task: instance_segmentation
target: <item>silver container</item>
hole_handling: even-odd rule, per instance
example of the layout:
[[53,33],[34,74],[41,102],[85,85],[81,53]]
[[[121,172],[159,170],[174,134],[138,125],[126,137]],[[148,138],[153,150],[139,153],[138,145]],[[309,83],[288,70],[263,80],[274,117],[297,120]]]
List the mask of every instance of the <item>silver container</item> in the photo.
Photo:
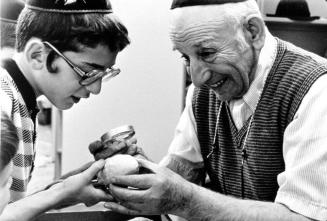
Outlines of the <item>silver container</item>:
[[118,141],[122,141],[130,139],[135,133],[134,127],[131,125],[125,125],[112,129],[101,136],[101,141],[104,143]]

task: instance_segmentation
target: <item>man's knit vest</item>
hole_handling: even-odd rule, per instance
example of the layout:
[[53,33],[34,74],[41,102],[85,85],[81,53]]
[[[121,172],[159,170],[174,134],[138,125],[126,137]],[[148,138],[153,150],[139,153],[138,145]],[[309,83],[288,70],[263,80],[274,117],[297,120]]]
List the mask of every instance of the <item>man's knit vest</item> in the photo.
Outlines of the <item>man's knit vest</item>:
[[[271,70],[268,75],[261,97],[256,108],[246,141],[246,150],[247,156],[242,169],[242,147],[249,125],[250,118],[241,129],[237,130],[234,124],[227,104],[218,100],[213,91],[204,87],[195,89],[193,99],[193,109],[197,125],[197,131],[206,170],[211,180],[210,189],[228,195],[250,199],[266,201],[274,201],[278,188],[277,175],[285,170],[282,147],[285,128],[292,120],[303,98],[315,81],[323,74],[327,74],[327,65],[316,61],[302,50],[278,39],[277,53],[275,61]],[[217,134],[215,145],[213,145],[216,128],[217,123]],[[217,122],[218,112],[221,107],[219,118]],[[212,155],[208,156],[213,149]]]

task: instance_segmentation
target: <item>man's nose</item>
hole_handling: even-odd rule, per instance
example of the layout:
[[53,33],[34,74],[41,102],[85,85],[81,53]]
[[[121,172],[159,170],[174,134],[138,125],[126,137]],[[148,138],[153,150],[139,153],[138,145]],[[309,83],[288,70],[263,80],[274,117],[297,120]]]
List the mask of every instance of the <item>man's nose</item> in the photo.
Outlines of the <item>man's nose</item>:
[[99,79],[94,82],[90,84],[85,86],[87,90],[91,93],[96,95],[100,93],[102,84],[102,79]]
[[193,83],[196,87],[200,87],[202,86],[210,79],[211,75],[210,71],[206,64],[204,62],[198,61],[193,61],[195,62],[190,62],[190,66],[187,69],[191,77]]

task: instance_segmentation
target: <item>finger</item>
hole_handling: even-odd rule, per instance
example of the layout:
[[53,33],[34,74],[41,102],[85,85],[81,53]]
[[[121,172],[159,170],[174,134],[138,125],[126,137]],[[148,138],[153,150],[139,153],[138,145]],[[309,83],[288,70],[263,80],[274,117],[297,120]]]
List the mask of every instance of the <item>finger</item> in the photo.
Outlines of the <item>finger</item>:
[[137,189],[125,188],[114,185],[110,185],[110,191],[113,197],[119,201],[127,201],[135,203],[139,203],[144,202],[144,200],[145,190]]
[[114,198],[111,194],[107,193],[104,191],[103,190],[94,188],[94,190],[92,192],[94,198],[98,199],[98,201],[107,201],[105,202],[113,201],[114,199]]
[[112,211],[124,214],[131,215],[141,215],[141,213],[139,211],[135,210],[129,209],[117,203],[113,202],[109,202],[104,204],[104,207],[111,210]]
[[144,151],[140,148],[139,149],[138,147],[137,152],[134,157],[136,158],[148,160],[150,159],[145,155]]
[[117,186],[128,186],[139,189],[147,189],[151,187],[154,174],[135,174],[137,175],[132,175],[116,176],[112,176],[111,179],[111,183]]
[[103,143],[101,141],[97,140],[98,141],[95,141],[90,144],[89,145],[89,150],[91,153],[92,154],[96,153],[97,151],[103,148]]
[[137,142],[137,138],[134,136],[130,138],[126,141],[127,145],[136,144]]
[[83,165],[79,168],[75,170],[69,172],[61,176],[60,179],[65,179],[69,177],[80,173],[84,171],[90,167],[94,162],[95,161],[91,161]]
[[144,156],[145,159],[148,159],[145,154],[145,153],[141,147],[137,146],[137,154],[139,154],[143,156]]
[[95,159],[97,160],[102,159],[106,159],[110,157],[116,153],[111,149],[109,148],[106,148],[101,151],[96,153],[95,155]]
[[126,154],[131,155],[135,157],[146,159],[147,159],[147,158],[144,153],[141,147],[140,147],[135,144],[131,144],[128,149],[126,153]]
[[138,148],[136,144],[131,144],[126,152],[126,154],[134,156],[132,155],[134,155],[138,152],[137,151]]
[[125,152],[128,147],[128,146],[125,141],[114,141],[113,143],[109,143],[106,145],[106,149],[108,149],[113,153],[110,155],[116,154],[118,152]]
[[157,173],[159,171],[160,167],[159,165],[147,160],[139,158],[136,158],[136,159],[138,162],[140,167],[143,167],[155,173]]
[[104,160],[99,160],[97,161],[91,165],[88,169],[82,172],[82,175],[86,177],[87,181],[88,179],[89,181],[93,179],[93,178],[100,170],[104,168],[105,162]]
[[149,203],[144,202],[138,203],[136,203],[128,201],[121,201],[120,203],[119,201],[119,205],[124,206],[125,208],[141,212],[144,216],[145,214],[150,215],[154,215],[159,213],[150,210],[154,209],[150,206],[149,207]]
[[119,201],[118,204],[128,209],[132,210],[137,211],[144,215],[156,215],[160,214],[160,211],[159,211],[154,207],[147,202],[143,202],[137,203],[129,201]]

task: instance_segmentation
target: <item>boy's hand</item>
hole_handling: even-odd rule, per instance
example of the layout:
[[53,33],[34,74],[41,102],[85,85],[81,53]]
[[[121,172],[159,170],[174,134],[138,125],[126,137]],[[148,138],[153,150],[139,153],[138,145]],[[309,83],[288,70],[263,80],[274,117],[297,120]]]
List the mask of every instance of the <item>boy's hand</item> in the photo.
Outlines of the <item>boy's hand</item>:
[[104,201],[112,201],[113,197],[101,189],[95,188],[92,182],[93,178],[95,177],[98,172],[102,170],[105,164],[104,160],[99,160],[92,164],[89,168],[82,172],[78,174],[69,177],[61,182],[57,184],[52,186],[53,189],[58,188],[62,196],[61,205],[72,205],[80,203],[84,203],[87,206],[91,206],[99,202]]

